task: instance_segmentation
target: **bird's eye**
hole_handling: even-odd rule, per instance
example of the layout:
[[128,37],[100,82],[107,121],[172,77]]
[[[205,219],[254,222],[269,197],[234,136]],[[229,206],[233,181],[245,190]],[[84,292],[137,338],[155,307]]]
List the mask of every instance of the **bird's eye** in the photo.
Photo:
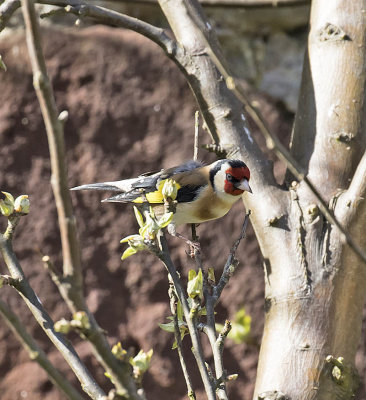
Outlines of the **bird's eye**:
[[233,180],[233,176],[231,174],[227,173],[226,176],[226,180],[228,181],[232,181]]

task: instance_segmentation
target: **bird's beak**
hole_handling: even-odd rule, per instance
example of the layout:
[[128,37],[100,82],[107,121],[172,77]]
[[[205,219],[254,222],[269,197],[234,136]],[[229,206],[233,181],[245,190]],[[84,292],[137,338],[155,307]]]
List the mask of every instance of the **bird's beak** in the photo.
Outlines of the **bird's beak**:
[[237,188],[252,193],[251,186],[250,188],[249,183],[247,179],[243,179],[243,180],[239,182],[239,183],[234,186]]

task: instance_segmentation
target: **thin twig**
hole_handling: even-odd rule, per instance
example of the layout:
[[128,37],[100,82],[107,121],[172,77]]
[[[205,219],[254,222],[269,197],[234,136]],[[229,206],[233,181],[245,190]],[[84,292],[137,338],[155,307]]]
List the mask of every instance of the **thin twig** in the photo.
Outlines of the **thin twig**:
[[72,346],[65,340],[63,336],[55,331],[53,322],[43,307],[38,297],[33,290],[25,277],[22,269],[13,251],[11,241],[11,236],[7,232],[11,231],[13,231],[10,220],[6,234],[0,234],[0,251],[12,277],[20,282],[15,287],[24,300],[30,310],[39,324],[53,343],[63,356],[81,383],[83,390],[93,399],[99,400],[103,398],[105,394],[92,377],[89,372],[79,358]]
[[[199,142],[199,111],[195,111],[195,119],[194,140],[194,145],[193,160],[196,161],[198,160]],[[191,224],[192,240],[195,242],[197,242],[199,238],[198,238],[196,230],[196,224]],[[193,252],[193,254],[197,253],[197,252],[196,248]]]
[[183,353],[182,342],[177,312],[177,302],[178,300],[174,291],[173,287],[170,287],[169,290],[170,303],[170,307],[172,312],[174,325],[174,330],[175,340],[177,344],[177,349],[180,362],[187,388],[187,395],[190,400],[195,400],[196,398],[192,383],[187,368]]
[[58,215],[61,237],[64,275],[67,276],[70,282],[70,290],[78,291],[78,297],[82,298],[82,280],[80,250],[77,236],[75,220],[73,213],[71,199],[67,183],[67,174],[63,126],[63,122],[60,121],[52,87],[48,77],[45,61],[41,45],[41,36],[39,31],[38,20],[34,7],[33,1],[29,0],[22,0],[22,9],[25,22],[27,43],[33,72],[33,82],[40,105],[47,133],[50,154],[52,175],[51,182],[54,194]]
[[[310,5],[310,0],[198,0],[204,7],[232,8],[269,8],[288,7]],[[103,0],[103,1],[123,3],[129,3],[146,4],[153,5],[157,4],[157,0]]]
[[164,264],[172,278],[178,298],[182,305],[183,311],[187,324],[192,342],[192,351],[196,359],[197,364],[204,386],[207,395],[209,400],[215,400],[215,389],[212,381],[209,376],[204,360],[203,351],[198,332],[197,327],[193,322],[192,317],[186,297],[179,277],[175,267],[170,257],[168,246],[164,235],[162,231],[158,238],[160,250],[157,255]]
[[227,260],[221,276],[217,285],[213,289],[213,293],[212,295],[214,299],[216,304],[224,288],[228,282],[233,273],[234,272],[238,262],[235,258],[235,254],[239,245],[241,241],[245,236],[248,223],[251,212],[249,209],[246,214],[240,235],[233,245],[231,249]]
[[206,297],[207,325],[206,323],[205,332],[209,340],[213,355],[215,368],[216,382],[222,382],[217,388],[217,395],[220,400],[228,400],[228,397],[226,389],[225,370],[224,371],[222,352],[217,345],[217,340],[215,322],[215,314],[214,310],[215,304],[211,295],[210,297]]
[[0,300],[0,313],[9,327],[18,339],[24,348],[28,353],[30,358],[38,363],[45,371],[52,382],[71,400],[82,400],[83,398],[73,386],[53,365],[49,360],[43,350],[38,345],[27,331],[25,327],[14,313],[8,308],[4,302]]
[[196,111],[195,114],[195,122],[194,141],[194,151],[193,160],[197,161],[198,160],[199,142],[199,111]]
[[[63,129],[63,118],[59,117],[52,88],[48,76],[41,45],[41,38],[33,1],[24,0],[23,9],[28,47],[34,76],[34,84],[46,127],[50,151],[52,175],[51,181],[54,193],[57,208],[60,227],[63,253],[63,279],[54,280],[68,306],[72,312],[83,311],[87,313],[91,328],[86,337],[93,345],[93,351],[97,359],[112,378],[118,392],[122,394],[128,393],[131,399],[140,400],[135,383],[131,375],[130,367],[128,363],[119,362],[110,351],[110,347],[106,337],[86,305],[83,294],[80,252],[71,200],[67,182],[67,171],[65,160]],[[68,4],[67,2],[57,1],[50,1],[56,5]]]

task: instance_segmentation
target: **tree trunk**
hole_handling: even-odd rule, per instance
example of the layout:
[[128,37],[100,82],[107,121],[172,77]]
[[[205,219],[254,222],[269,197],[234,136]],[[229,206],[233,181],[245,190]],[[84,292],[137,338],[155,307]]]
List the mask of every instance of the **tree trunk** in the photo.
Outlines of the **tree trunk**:
[[[282,399],[349,399],[354,392],[357,380],[353,368],[356,350],[360,337],[366,282],[366,266],[342,240],[338,230],[329,224],[320,213],[312,194],[303,183],[293,183],[281,202],[284,211],[278,227],[269,227],[258,236],[265,259],[266,281],[266,318],[254,398]],[[366,221],[366,207],[361,198],[365,195],[365,145],[366,141],[365,118],[365,76],[366,0],[314,0],[312,4],[311,25],[298,110],[292,140],[291,151],[341,222],[364,248],[366,244],[366,236],[363,232]]]

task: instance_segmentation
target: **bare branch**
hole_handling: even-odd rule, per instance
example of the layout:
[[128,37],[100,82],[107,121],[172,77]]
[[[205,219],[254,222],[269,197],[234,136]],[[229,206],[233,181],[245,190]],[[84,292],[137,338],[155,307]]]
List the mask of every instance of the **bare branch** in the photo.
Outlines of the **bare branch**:
[[366,196],[366,152],[365,152],[360,162],[359,163],[355,173],[347,193],[355,199],[364,199]]
[[[81,383],[84,391],[93,399],[99,400],[103,398],[105,394],[92,377],[89,372],[79,358],[72,346],[65,340],[63,336],[55,331],[53,322],[43,307],[38,297],[30,286],[12,249],[11,236],[4,234],[0,234],[0,251],[9,270],[13,279],[18,281],[16,288],[19,293],[23,298],[25,302],[39,324],[53,343],[63,356]],[[9,225],[12,223],[9,220]]]
[[79,244],[77,236],[75,218],[73,214],[71,199],[67,183],[67,170],[65,162],[65,149],[63,129],[63,123],[59,118],[59,113],[57,109],[52,87],[49,80],[41,45],[41,38],[33,2],[29,0],[24,0],[22,9],[26,27],[26,34],[28,47],[33,73],[33,83],[37,94],[46,128],[49,146],[52,173],[51,182],[55,198],[58,215],[61,237],[63,256],[63,261],[64,275],[67,276],[71,284],[71,290],[77,291],[82,298],[82,282],[81,265]]
[[175,340],[177,344],[177,349],[180,362],[186,384],[187,388],[187,395],[190,400],[195,400],[196,398],[192,383],[188,372],[183,352],[181,335],[178,321],[177,308],[177,302],[178,300],[175,293],[173,285],[169,288],[170,306],[173,317],[174,326],[174,330]]
[[230,251],[229,256],[227,260],[221,276],[217,285],[214,287],[212,296],[214,300],[215,304],[216,304],[224,288],[233,274],[238,263],[235,258],[235,254],[240,243],[243,238],[245,238],[247,226],[249,221],[249,217],[251,213],[249,209],[245,217],[241,232],[239,238],[235,242]]
[[6,26],[6,25],[13,14],[20,6],[20,0],[5,0],[0,6],[0,31],[2,31]]
[[[199,0],[203,7],[222,7],[229,8],[227,7],[244,8],[271,8],[297,6],[306,5],[310,5],[310,0]],[[152,4],[157,4],[157,0],[112,0],[114,2],[119,3],[123,3]],[[111,0],[105,0],[110,2]]]
[[[366,152],[365,152],[356,170],[348,190],[341,195],[337,203],[336,212],[340,220],[347,226],[348,226],[357,211],[360,201],[365,202],[366,198]],[[361,227],[364,229],[364,226]]]
[[[64,276],[62,280],[56,281],[62,295],[72,312],[83,311],[87,313],[91,328],[87,338],[93,345],[94,354],[112,378],[119,393],[128,393],[131,399],[140,399],[135,383],[131,375],[129,363],[120,363],[112,354],[107,340],[95,319],[86,306],[83,294],[80,252],[71,200],[67,182],[67,171],[65,161],[63,130],[63,118],[59,117],[51,85],[48,77],[44,58],[41,46],[41,41],[38,24],[33,2],[29,0],[24,0],[23,11],[26,27],[27,40],[34,77],[34,84],[46,127],[50,151],[52,174],[51,182],[54,191],[60,226],[63,253],[64,271]],[[57,5],[62,2],[56,1]]]
[[157,255],[164,264],[172,278],[178,298],[182,305],[183,311],[187,324],[192,342],[192,351],[195,357],[207,395],[209,400],[215,400],[215,388],[214,388],[204,361],[203,352],[196,324],[194,324],[184,291],[175,267],[170,257],[168,246],[164,235],[162,232],[158,237],[160,250]]
[[14,313],[8,308],[4,302],[0,300],[0,313],[9,327],[18,339],[28,353],[30,358],[38,363],[45,371],[53,383],[71,400],[82,400],[83,398],[64,376],[54,367],[42,350],[27,331],[25,327]]

